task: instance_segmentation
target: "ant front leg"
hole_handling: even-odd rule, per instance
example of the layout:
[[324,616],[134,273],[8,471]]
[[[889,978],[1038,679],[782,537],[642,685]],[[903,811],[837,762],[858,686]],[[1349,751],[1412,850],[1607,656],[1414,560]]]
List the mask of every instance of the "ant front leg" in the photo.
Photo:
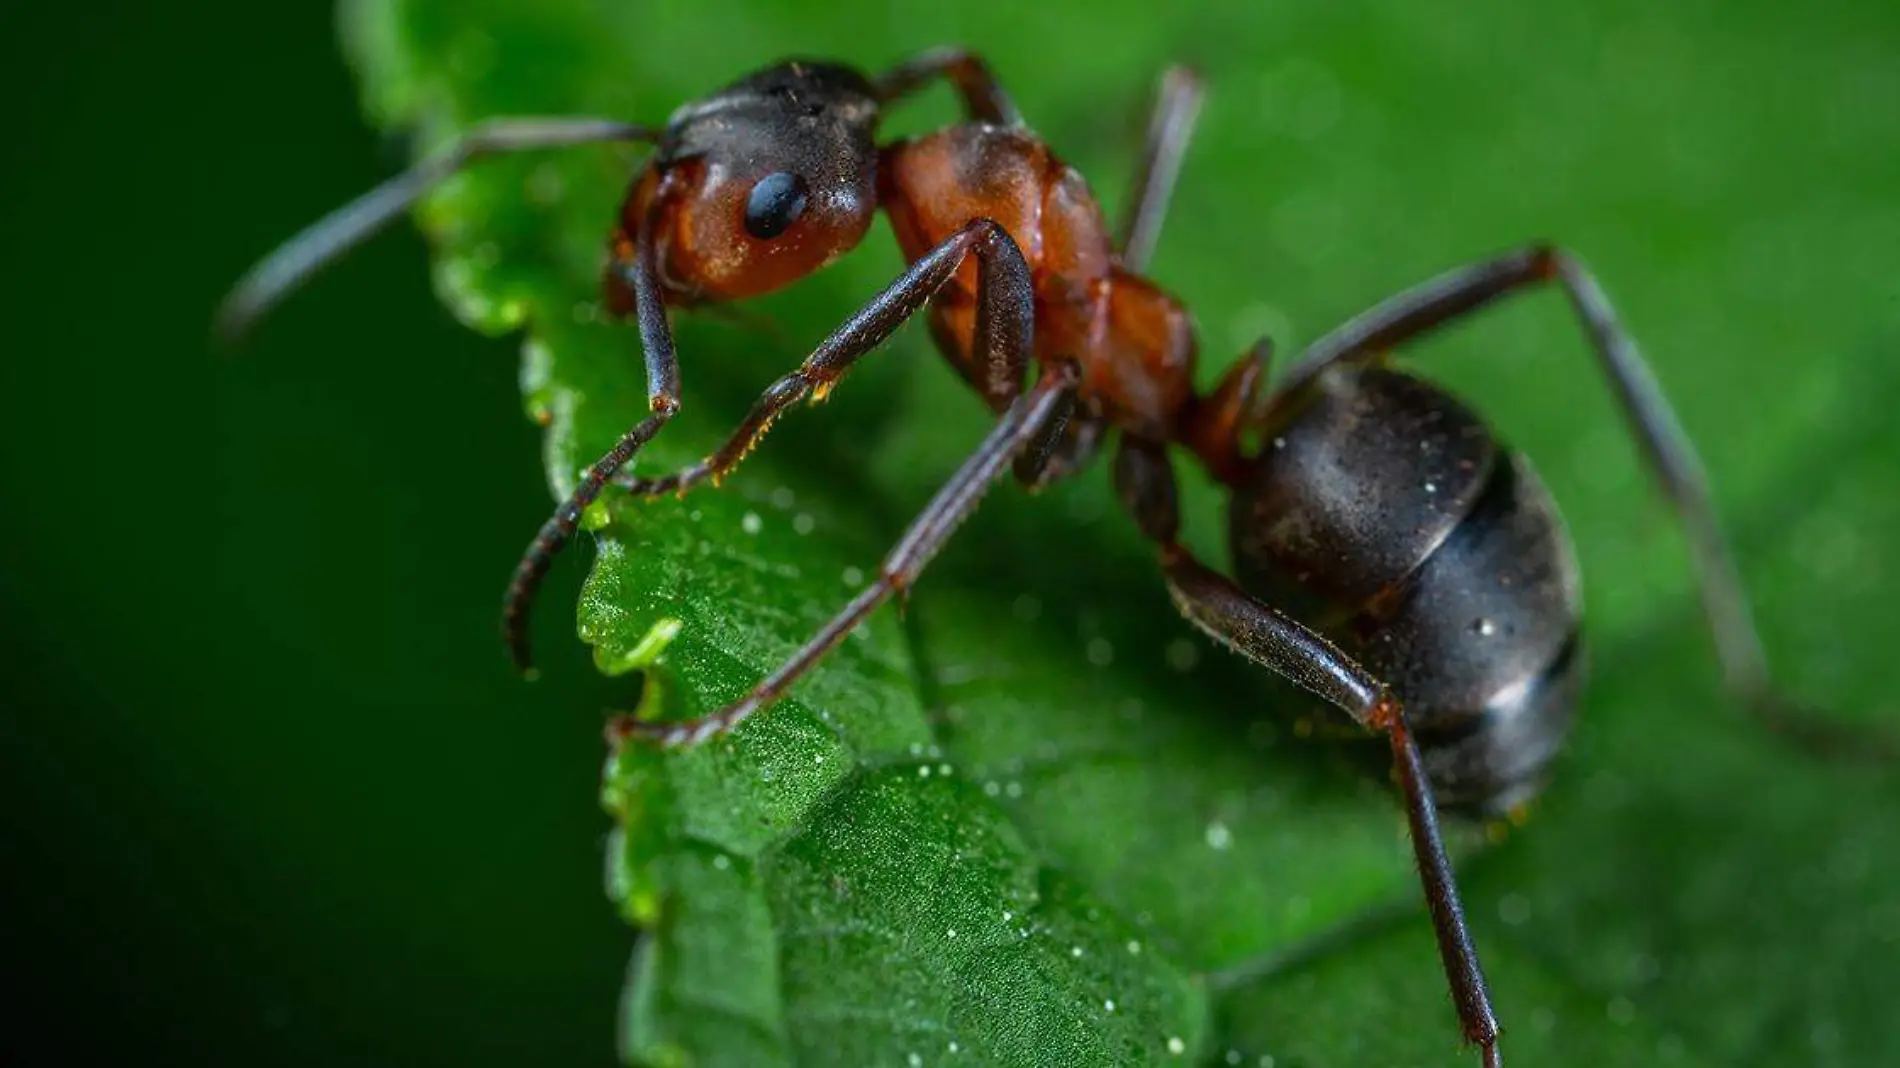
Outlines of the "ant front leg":
[[659,281],[656,246],[652,236],[663,205],[657,198],[635,238],[633,254],[625,269],[643,348],[651,414],[621,436],[614,446],[584,472],[577,486],[539,531],[518,563],[505,594],[500,630],[516,669],[526,674],[533,669],[527,627],[533,600],[555,556],[575,534],[582,514],[609,482],[679,410],[680,392],[675,344]]
[[868,614],[892,596],[906,593],[959,525],[974,511],[984,493],[1016,456],[1038,439],[1047,421],[1060,418],[1079,379],[1079,371],[1072,363],[1049,368],[1031,391],[1016,399],[984,440],[911,524],[882,562],[877,579],[851,601],[778,668],[738,702],[712,714],[690,721],[652,723],[622,715],[607,727],[608,742],[616,746],[634,738],[665,747],[692,746],[735,727],[751,715],[777,702],[793,683],[840,643]]
[[977,314],[974,350],[985,372],[984,393],[1007,402],[1020,394],[1028,362],[1033,324],[1033,293],[1028,266],[1015,242],[1001,226],[984,218],[970,223],[911,265],[901,276],[818,346],[800,367],[768,385],[728,440],[710,456],[678,471],[657,478],[621,477],[615,483],[641,497],[685,492],[705,480],[721,481],[755,448],[776,420],[791,406],[808,398],[822,400],[863,356],[875,349],[954,277],[967,255],[978,259]]
[[429,191],[481,158],[520,152],[610,142],[656,142],[660,134],[649,128],[605,119],[585,118],[519,118],[490,120],[477,125],[442,152],[417,164],[329,215],[286,242],[245,274],[222,303],[216,318],[216,332],[229,343],[240,339],[264,314],[312,276],[400,216]]
[[1694,448],[1599,283],[1582,263],[1560,247],[1538,245],[1446,273],[1379,303],[1316,341],[1288,372],[1270,404],[1310,386],[1329,366],[1380,359],[1392,348],[1507,297],[1553,283],[1561,287],[1588,334],[1599,365],[1652,472],[1686,533],[1704,610],[1729,687],[1771,728],[1787,734],[1811,750],[1842,754],[1875,752],[1883,760],[1897,757],[1893,741],[1829,725],[1791,707],[1774,690],[1763,647],[1731,552],[1717,520],[1705,474]]
[[1500,1066],[1499,1029],[1439,827],[1433,793],[1405,711],[1388,687],[1331,643],[1203,565],[1177,538],[1179,524],[1176,479],[1164,446],[1124,436],[1115,461],[1114,482],[1122,502],[1144,534],[1158,545],[1161,566],[1173,601],[1184,617],[1219,643],[1286,678],[1346,712],[1363,727],[1387,735],[1404,801],[1417,865],[1445,971],[1466,1040],[1480,1047],[1485,1068]]

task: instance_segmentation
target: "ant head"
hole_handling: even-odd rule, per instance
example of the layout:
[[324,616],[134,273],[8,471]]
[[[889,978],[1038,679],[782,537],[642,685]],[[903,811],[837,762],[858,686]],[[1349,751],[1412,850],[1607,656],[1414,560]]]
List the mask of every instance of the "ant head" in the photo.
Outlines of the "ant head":
[[636,189],[623,224],[626,233],[636,232],[636,213],[655,207],[655,233],[665,285],[690,299],[725,300],[764,294],[812,273],[859,244],[877,208],[875,128],[879,109],[870,83],[853,69],[831,64],[793,60],[759,72],[673,114],[655,158],[652,177]]

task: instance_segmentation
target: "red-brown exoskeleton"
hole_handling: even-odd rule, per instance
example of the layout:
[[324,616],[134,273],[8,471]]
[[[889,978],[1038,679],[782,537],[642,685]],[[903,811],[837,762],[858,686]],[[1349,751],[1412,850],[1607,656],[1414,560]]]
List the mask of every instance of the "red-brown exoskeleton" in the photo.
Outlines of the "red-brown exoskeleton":
[[[1114,482],[1130,516],[1155,546],[1166,584],[1183,615],[1219,642],[1298,683],[1389,740],[1431,917],[1464,1035],[1496,1066],[1499,1032],[1437,825],[1437,808],[1496,815],[1534,795],[1566,732],[1583,675],[1578,574],[1558,513],[1528,462],[1501,445],[1473,411],[1434,385],[1388,365],[1389,352],[1416,336],[1512,294],[1554,284],[1568,296],[1647,461],[1688,532],[1703,600],[1730,686],[1757,705],[1770,694],[1762,651],[1694,453],[1592,276],[1567,252],[1540,244],[1444,274],[1378,304],[1313,343],[1268,390],[1266,341],[1241,358],[1208,394],[1195,391],[1196,336],[1183,305],[1142,276],[1201,99],[1196,78],[1178,69],[1164,78],[1127,216],[1114,236],[1086,183],[1026,127],[982,60],[959,50],[934,50],[873,78],[840,63],[788,60],[679,109],[661,129],[593,119],[497,120],[324,221],[259,265],[232,294],[221,322],[235,332],[327,261],[400,214],[437,182],[482,155],[613,140],[651,143],[610,240],[604,290],[609,308],[638,321],[652,408],[584,477],[530,545],[506,593],[503,632],[518,667],[527,668],[526,612],[552,555],[572,537],[582,510],[612,483],[641,496],[683,491],[732,470],[790,405],[821,397],[908,318],[925,309],[936,345],[1000,418],[886,557],[878,576],[797,653],[738,703],[694,722],[615,721],[613,741],[695,745],[771,704],[875,607],[908,587],[1005,469],[1032,487],[1075,473],[1115,431]],[[678,409],[680,392],[668,309],[762,295],[816,271],[856,245],[884,208],[910,267],[759,398],[732,437],[702,462],[657,478],[622,471]],[[1205,567],[1179,540],[1172,446],[1180,446],[1230,492],[1234,580]],[[887,107],[940,79],[960,96],[966,120],[926,136],[880,144],[876,134]]]

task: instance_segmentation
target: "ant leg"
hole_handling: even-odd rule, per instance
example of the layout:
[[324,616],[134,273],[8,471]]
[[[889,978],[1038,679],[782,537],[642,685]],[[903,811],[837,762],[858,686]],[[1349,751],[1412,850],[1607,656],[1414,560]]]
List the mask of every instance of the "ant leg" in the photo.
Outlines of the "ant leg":
[[948,79],[963,102],[966,114],[971,121],[1003,126],[1022,126],[1022,116],[982,57],[961,48],[945,47],[925,51],[901,63],[873,80],[874,95],[880,104],[890,104],[912,95],[938,79]]
[[[1828,726],[1787,705],[1774,691],[1763,648],[1735,563],[1717,520],[1706,477],[1693,446],[1595,277],[1566,250],[1542,244],[1448,272],[1377,304],[1313,343],[1287,374],[1274,400],[1310,385],[1319,374],[1336,363],[1374,360],[1395,346],[1508,296],[1552,283],[1560,285],[1588,333],[1599,364],[1650,467],[1685,530],[1704,608],[1728,686],[1772,729],[1786,733],[1811,750],[1867,753],[1869,740],[1848,729]],[[1897,756],[1887,739],[1875,740],[1882,758]]]
[[221,304],[214,329],[228,344],[238,341],[271,308],[317,272],[383,228],[417,202],[423,195],[479,158],[532,150],[621,141],[656,142],[659,132],[648,128],[604,119],[584,118],[518,118],[490,120],[474,127],[439,154],[423,161],[320,220],[276,249],[243,276]]
[[1029,492],[1036,493],[1086,467],[1099,451],[1108,427],[1106,418],[1068,412],[1059,420],[1053,419],[1046,423],[1042,437],[1017,456],[1014,467],[1014,476]]
[[1130,190],[1129,207],[1118,230],[1118,246],[1123,264],[1134,273],[1143,272],[1152,256],[1171,195],[1204,97],[1204,86],[1197,73],[1184,66],[1173,66],[1164,72],[1149,123],[1145,144]]
[[877,579],[845,606],[809,640],[743,698],[718,712],[690,721],[654,723],[619,715],[607,728],[610,745],[636,739],[664,747],[689,747],[733,728],[754,713],[777,702],[788,688],[848,635],[873,610],[893,595],[904,595],[961,522],[973,512],[986,491],[1016,455],[1037,437],[1045,421],[1058,415],[1071,398],[1080,373],[1072,364],[1049,368],[1032,389],[1015,400],[985,438],[912,523],[884,559]]
[[663,205],[654,203],[636,236],[633,255],[625,270],[642,342],[651,414],[625,433],[603,457],[588,468],[568,498],[542,526],[514,570],[504,598],[500,629],[515,668],[526,675],[532,671],[532,660],[527,628],[533,600],[553,558],[575,534],[583,511],[595,500],[611,478],[678,412],[680,392],[675,344],[658,278],[657,249],[651,233]]
[[1416,860],[1444,968],[1466,1040],[1480,1047],[1485,1068],[1497,1068],[1499,1029],[1439,828],[1432,791],[1405,712],[1384,683],[1323,638],[1206,567],[1176,539],[1179,523],[1175,477],[1163,445],[1123,436],[1113,472],[1117,493],[1143,533],[1158,544],[1160,563],[1173,601],[1184,617],[1221,644],[1270,669],[1339,708],[1368,729],[1387,734],[1404,800]]
[[1275,347],[1271,338],[1263,337],[1225,372],[1213,392],[1203,397],[1196,397],[1181,424],[1180,442],[1199,459],[1216,480],[1229,487],[1238,485],[1245,475],[1246,461],[1242,454],[1244,432],[1257,421]]
[[968,254],[978,257],[977,315],[974,347],[984,372],[983,392],[1005,404],[1021,393],[1033,328],[1033,296],[1029,271],[1020,250],[1001,226],[984,218],[969,223],[905,270],[893,283],[822,342],[799,367],[765,388],[737,429],[715,453],[696,463],[658,478],[624,477],[614,481],[637,496],[650,497],[672,492],[683,493],[705,480],[721,481],[750,453],[784,411],[805,398],[823,400],[860,358],[877,347],[953,278]]

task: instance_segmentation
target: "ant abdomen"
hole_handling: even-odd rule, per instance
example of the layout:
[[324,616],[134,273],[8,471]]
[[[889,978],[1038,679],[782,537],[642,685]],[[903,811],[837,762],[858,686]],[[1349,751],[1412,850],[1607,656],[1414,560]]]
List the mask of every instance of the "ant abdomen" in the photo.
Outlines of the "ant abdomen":
[[1270,411],[1262,451],[1236,490],[1229,523],[1238,576],[1249,591],[1294,613],[1391,686],[1412,717],[1440,806],[1494,814],[1530,798],[1563,739],[1582,674],[1579,575],[1569,540],[1552,500],[1527,460],[1500,445],[1474,411],[1429,381],[1378,365],[1336,369]]

